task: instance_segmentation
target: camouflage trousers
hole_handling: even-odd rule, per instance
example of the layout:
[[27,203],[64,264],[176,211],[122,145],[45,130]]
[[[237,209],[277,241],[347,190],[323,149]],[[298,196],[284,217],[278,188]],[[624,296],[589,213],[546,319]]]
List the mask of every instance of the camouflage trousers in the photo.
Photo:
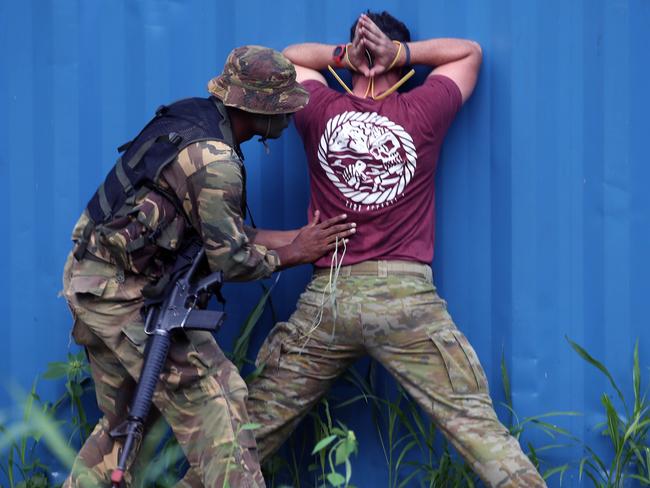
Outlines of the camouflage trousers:
[[281,445],[304,416],[328,390],[334,381],[360,356],[368,354],[386,368],[426,413],[487,485],[493,487],[546,487],[545,483],[513,437],[497,418],[489,395],[486,377],[475,352],[465,337],[455,326],[447,310],[446,302],[439,297],[432,283],[431,268],[418,263],[378,261],[343,267],[334,292],[330,294],[329,273],[317,272],[298,302],[296,310],[287,322],[278,323],[268,336],[257,357],[257,366],[264,365],[261,374],[249,384],[248,411],[252,421],[262,424],[256,435],[261,461],[265,460]]
[[[173,337],[168,359],[155,390],[150,418],[162,415],[170,426],[191,466],[190,473],[178,486],[189,487],[264,487],[252,433],[239,427],[249,422],[245,407],[247,388],[234,365],[226,358],[211,333],[193,331]],[[109,432],[125,420],[142,366],[146,336],[140,314],[142,304],[141,289],[146,282],[139,276],[120,277],[113,266],[86,259],[78,262],[69,256],[64,273],[64,293],[75,318],[72,334],[76,342],[86,348],[95,385],[97,401],[103,415],[77,456],[70,476],[63,487],[109,487],[111,471],[116,468],[121,441],[112,439]],[[126,486],[153,486],[153,480],[142,482],[146,475],[146,468],[135,463],[126,475]]]

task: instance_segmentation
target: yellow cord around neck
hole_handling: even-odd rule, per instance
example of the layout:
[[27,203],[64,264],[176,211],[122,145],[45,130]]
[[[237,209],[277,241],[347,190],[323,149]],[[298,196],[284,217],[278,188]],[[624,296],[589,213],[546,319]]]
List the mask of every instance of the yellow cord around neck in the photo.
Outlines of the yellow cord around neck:
[[[373,100],[381,100],[388,96],[397,90],[416,73],[412,68],[410,71],[391,87],[379,95],[374,95],[374,77],[371,77],[364,94],[363,99],[367,98],[369,92]],[[332,67],[328,64],[328,69],[349,95],[354,95],[353,91],[349,88]]]

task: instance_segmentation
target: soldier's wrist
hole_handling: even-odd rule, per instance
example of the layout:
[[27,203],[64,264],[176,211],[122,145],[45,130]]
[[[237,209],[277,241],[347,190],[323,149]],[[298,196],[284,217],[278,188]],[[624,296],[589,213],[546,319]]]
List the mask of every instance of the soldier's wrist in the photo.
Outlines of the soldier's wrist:
[[301,256],[297,249],[296,245],[293,242],[274,251],[278,254],[280,261],[280,268],[283,269],[300,264],[302,264],[300,258]]

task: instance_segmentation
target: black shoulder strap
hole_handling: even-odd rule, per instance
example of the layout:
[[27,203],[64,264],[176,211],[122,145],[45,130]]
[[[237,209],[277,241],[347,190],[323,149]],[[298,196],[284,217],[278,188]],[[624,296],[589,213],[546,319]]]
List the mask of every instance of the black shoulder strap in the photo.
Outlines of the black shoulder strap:
[[[156,114],[134,139],[117,148],[122,153],[109,173],[90,200],[86,208],[90,221],[90,231],[85,231],[75,253],[83,257],[88,239],[95,226],[108,221],[145,185],[157,187],[156,183],[162,170],[177,157],[180,151],[192,143],[204,140],[223,140],[222,124],[224,117],[211,99],[191,98],[178,101],[168,106],[162,106],[157,109]],[[177,199],[172,196],[175,205]]]
[[145,182],[155,183],[163,169],[176,158],[182,149],[197,141],[223,138],[220,124],[222,117],[212,101],[208,99],[193,98],[179,101],[167,106],[163,106],[158,109],[155,116],[133,140],[118,148],[125,150],[88,204],[88,212],[92,220],[97,224],[109,220],[122,206],[130,195],[134,194]]

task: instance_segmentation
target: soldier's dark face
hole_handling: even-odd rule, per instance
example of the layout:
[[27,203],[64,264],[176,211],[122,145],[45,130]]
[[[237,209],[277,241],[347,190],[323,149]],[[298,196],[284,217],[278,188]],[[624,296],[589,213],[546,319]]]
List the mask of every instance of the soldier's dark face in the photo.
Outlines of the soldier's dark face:
[[283,131],[289,124],[292,114],[276,114],[278,115],[261,116],[256,118],[255,127],[255,132],[264,138],[271,139],[279,138]]
[[268,138],[274,139],[279,138],[281,134],[288,126],[291,118],[291,114],[278,114],[276,115],[270,116],[271,121],[270,122]]

